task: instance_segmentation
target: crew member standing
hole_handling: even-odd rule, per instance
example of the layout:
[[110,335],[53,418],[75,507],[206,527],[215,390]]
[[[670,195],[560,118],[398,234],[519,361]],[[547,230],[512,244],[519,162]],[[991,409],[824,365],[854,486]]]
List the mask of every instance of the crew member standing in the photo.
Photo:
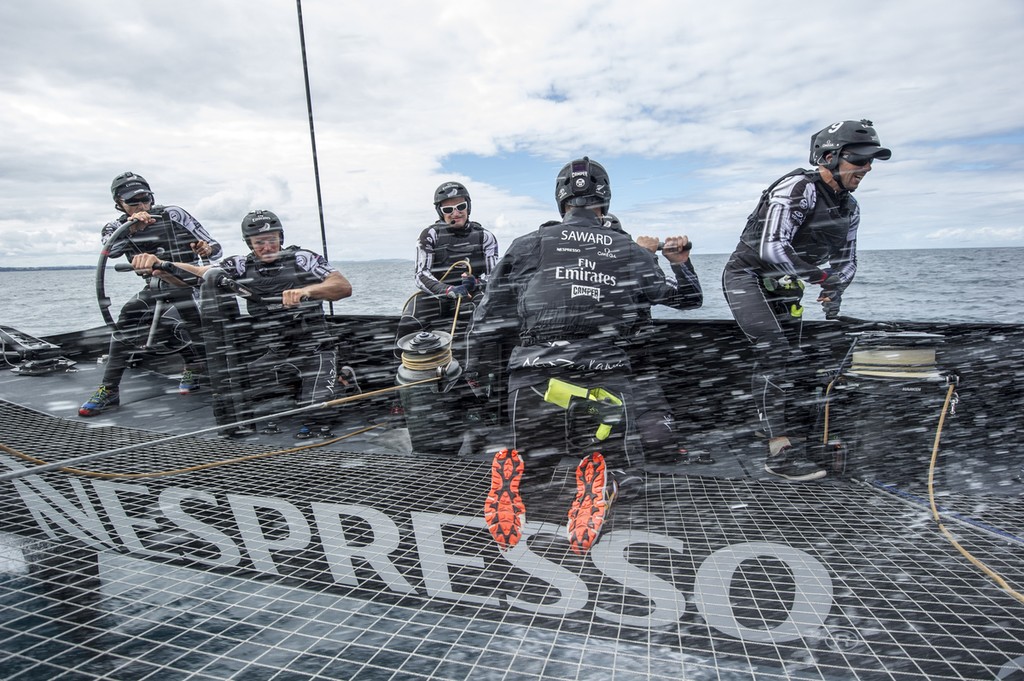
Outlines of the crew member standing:
[[739,243],[723,270],[723,291],[735,319],[753,347],[756,360],[751,387],[769,445],[764,471],[793,482],[823,478],[827,473],[810,457],[805,445],[812,420],[816,367],[805,359],[801,346],[803,308],[800,302],[806,285],[821,286],[818,298],[828,320],[838,317],[842,294],[853,280],[857,269],[857,232],[860,221],[860,207],[853,195],[876,160],[889,160],[892,151],[882,146],[870,120],[836,122],[811,136],[810,162],[815,168],[794,170],[771,184],[762,194],[743,231]]
[[159,300],[167,304],[162,316],[176,322],[174,333],[183,347],[183,372],[179,382],[179,392],[184,396],[200,388],[198,376],[203,357],[197,345],[201,335],[201,325],[193,288],[166,272],[151,272],[141,261],[146,254],[159,254],[165,260],[178,263],[194,263],[220,258],[221,247],[198,221],[184,209],[173,205],[154,205],[155,198],[149,183],[140,175],[127,170],[115,177],[111,185],[111,195],[120,216],[102,227],[102,241],[109,257],[125,256],[139,275],[144,277],[146,286],[122,307],[111,338],[101,385],[79,409],[79,416],[92,417],[120,404],[120,384],[130,355],[147,336]]

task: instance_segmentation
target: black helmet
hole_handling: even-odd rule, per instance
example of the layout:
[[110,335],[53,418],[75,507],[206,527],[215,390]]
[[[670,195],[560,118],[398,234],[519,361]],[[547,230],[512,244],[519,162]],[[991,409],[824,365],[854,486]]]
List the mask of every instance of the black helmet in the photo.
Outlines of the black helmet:
[[[858,121],[849,120],[835,123],[812,135],[810,150],[810,163],[816,166],[821,165],[833,170],[838,166],[839,156],[838,152],[845,148],[861,156],[886,160],[891,157],[891,150],[881,147],[878,136],[870,120],[862,119]],[[831,152],[832,156],[827,162],[824,157]]]
[[603,227],[619,232],[625,233],[620,221],[614,214],[608,213],[602,217]]
[[242,220],[241,225],[242,237],[248,245],[250,238],[264,233],[276,231],[280,233],[282,242],[284,238],[282,223],[276,214],[268,210],[255,210],[249,212]]
[[611,197],[610,182],[607,172],[599,163],[592,161],[587,157],[567,163],[559,173],[556,179],[555,195],[560,214],[564,217],[567,206],[581,206],[608,209]]
[[126,171],[116,176],[111,183],[111,195],[115,202],[122,200],[128,199],[143,193],[152,193],[149,183],[141,176],[131,171]]
[[467,217],[472,207],[470,194],[465,186],[458,182],[452,181],[448,181],[441,184],[434,192],[434,203],[439,219],[443,220],[443,215],[440,208],[440,204],[444,201],[452,198],[461,197],[465,199],[467,203]]

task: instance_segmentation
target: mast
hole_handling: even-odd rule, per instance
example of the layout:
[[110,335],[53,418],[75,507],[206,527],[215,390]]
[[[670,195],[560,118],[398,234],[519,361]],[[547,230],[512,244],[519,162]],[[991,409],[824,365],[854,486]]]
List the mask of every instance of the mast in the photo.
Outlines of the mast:
[[[296,4],[305,89],[311,147],[320,227],[322,246],[322,254],[329,263],[329,258],[326,234],[319,169],[315,136],[313,112],[312,108],[306,49],[305,45],[304,28],[301,5],[301,0],[296,0]],[[329,311],[332,316],[334,312],[333,301],[329,301]]]

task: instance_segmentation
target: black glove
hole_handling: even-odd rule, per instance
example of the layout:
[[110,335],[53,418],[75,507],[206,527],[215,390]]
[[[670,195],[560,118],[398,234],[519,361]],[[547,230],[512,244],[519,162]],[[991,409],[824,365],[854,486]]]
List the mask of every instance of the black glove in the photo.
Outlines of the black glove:
[[817,281],[815,283],[822,286],[823,290],[829,290],[831,291],[839,287],[843,282],[839,276],[828,269],[824,269],[822,272],[822,277]]
[[464,297],[473,298],[469,289],[464,283],[457,286],[448,286],[445,293],[449,298],[456,299]]
[[478,372],[472,371],[467,371],[464,375],[465,381],[476,398],[483,400],[489,398],[489,390],[488,386],[484,386],[480,381]]
[[469,294],[473,294],[478,290],[480,282],[476,277],[470,274],[463,274],[462,277],[461,285],[465,287]]

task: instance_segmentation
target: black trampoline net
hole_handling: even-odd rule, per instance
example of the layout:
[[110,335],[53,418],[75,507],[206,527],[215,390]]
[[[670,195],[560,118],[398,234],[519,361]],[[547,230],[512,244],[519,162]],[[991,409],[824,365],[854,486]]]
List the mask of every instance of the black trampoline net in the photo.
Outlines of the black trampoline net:
[[272,452],[241,442],[211,437],[160,442],[164,435],[123,428],[93,427],[4,403],[0,405],[0,474],[135,444],[138,448],[79,464],[76,471],[46,471],[0,480],[0,665],[5,679],[632,679],[992,679],[1024,674],[1024,605],[1014,594],[1024,582],[1021,498],[987,499],[984,518],[970,522],[968,501],[945,500],[961,511],[942,520],[963,551],[941,532],[925,505],[875,487],[841,480],[801,485],[666,474],[649,476],[643,496],[616,504],[599,542],[583,557],[571,552],[565,536],[565,494],[558,491],[528,506],[524,540],[511,551],[501,552],[487,531],[481,514],[490,479],[486,461],[345,450],[345,443]]

